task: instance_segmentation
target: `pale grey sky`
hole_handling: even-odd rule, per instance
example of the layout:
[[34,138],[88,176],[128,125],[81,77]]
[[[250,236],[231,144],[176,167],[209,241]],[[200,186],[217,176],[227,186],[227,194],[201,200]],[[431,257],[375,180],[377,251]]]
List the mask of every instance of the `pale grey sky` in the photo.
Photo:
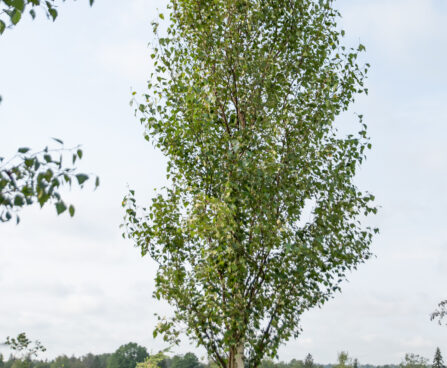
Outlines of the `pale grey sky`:
[[[164,184],[164,158],[142,138],[142,130],[129,105],[131,88],[143,91],[151,66],[147,45],[152,39],[149,23],[165,5],[165,0],[97,0],[91,10],[85,0],[61,4],[59,19],[53,24],[41,16],[34,22],[26,20],[0,38],[0,91],[4,99],[0,109],[0,147],[2,155],[11,155],[19,146],[42,147],[53,137],[63,138],[69,146],[82,143],[85,155],[80,168],[98,174],[103,182],[99,189],[67,192],[67,197],[76,204],[77,213],[74,219],[56,216],[53,208],[41,210],[34,208],[23,211],[21,225],[0,225],[0,339],[26,331],[30,338],[39,339],[48,349],[47,355],[110,352],[127,341],[136,341],[154,352],[166,345],[152,338],[153,312],[170,311],[167,306],[151,298],[155,265],[148,259],[142,259],[130,242],[122,239],[118,228],[122,218],[121,201],[128,185],[136,189],[141,202],[149,199],[155,188]],[[303,315],[301,338],[283,345],[279,359],[303,358],[310,351],[318,362],[334,362],[338,351],[347,350],[362,363],[398,363],[407,351],[432,358],[437,345],[447,354],[447,329],[429,321],[429,315],[441,298],[446,298],[447,264],[446,188],[447,180],[447,86],[447,2],[443,0],[337,0],[350,44],[361,42],[368,48],[365,58],[372,66],[369,81],[370,96],[361,99],[340,119],[341,123],[354,119],[354,112],[364,113],[374,148],[358,177],[359,186],[374,193],[382,209],[372,222],[382,228],[372,247],[376,257],[350,275],[341,293],[323,307]],[[186,341],[175,352],[198,351]]]

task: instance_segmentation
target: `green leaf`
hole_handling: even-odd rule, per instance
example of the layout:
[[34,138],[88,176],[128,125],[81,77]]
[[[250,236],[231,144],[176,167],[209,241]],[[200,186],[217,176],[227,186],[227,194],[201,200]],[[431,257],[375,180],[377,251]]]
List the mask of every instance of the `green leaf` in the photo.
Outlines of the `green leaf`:
[[19,10],[15,9],[11,15],[10,18],[13,25],[15,25],[20,21],[22,14],[23,13]]
[[60,202],[57,202],[55,206],[56,208],[57,214],[59,215],[66,211],[67,208],[64,202],[62,201],[58,201]]
[[20,207],[24,205],[24,200],[22,196],[21,195],[17,195],[14,200],[14,204],[15,206],[19,206]]
[[49,8],[48,11],[48,12],[52,18],[53,21],[55,21],[56,17],[57,19],[58,14],[57,10],[53,8]]
[[23,12],[25,5],[25,0],[10,0],[9,2],[10,6],[11,6],[20,11]]
[[54,137],[52,139],[58,143],[62,145],[64,144],[62,140]]
[[19,147],[18,152],[24,154],[30,151],[30,148],[24,147],[20,148]]
[[75,213],[75,209],[73,205],[70,205],[69,208],[69,213],[71,217],[73,217]]
[[84,174],[77,174],[76,177],[79,185],[83,185],[83,183],[89,179],[89,176]]
[[3,34],[6,28],[6,24],[1,20],[0,21],[0,35]]

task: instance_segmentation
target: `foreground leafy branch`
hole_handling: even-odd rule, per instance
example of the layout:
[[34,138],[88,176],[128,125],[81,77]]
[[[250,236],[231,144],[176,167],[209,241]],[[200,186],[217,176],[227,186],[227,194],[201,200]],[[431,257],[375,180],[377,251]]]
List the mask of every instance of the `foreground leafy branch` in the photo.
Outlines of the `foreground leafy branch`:
[[[46,203],[54,203],[57,213],[60,214],[68,210],[72,217],[76,211],[72,205],[67,206],[61,198],[59,190],[64,185],[71,185],[76,182],[81,188],[89,178],[88,174],[76,173],[74,165],[77,160],[82,158],[82,150],[78,147],[71,149],[66,149],[62,147],[55,149],[46,148],[39,152],[32,153],[29,148],[19,148],[17,154],[7,161],[0,156],[0,222],[8,222],[15,216],[17,224],[20,219],[17,213],[22,207],[38,202],[42,208]],[[36,9],[43,9],[47,16],[54,21],[58,17],[57,6],[57,0],[0,0],[0,36],[4,33],[5,29],[14,27],[22,18],[23,12],[28,11],[32,18],[36,18]],[[63,157],[71,153],[72,166],[63,167]],[[99,178],[96,176],[95,187],[99,186]],[[61,140],[55,139],[59,144],[64,145]],[[89,0],[91,6],[95,0]],[[0,104],[3,99],[0,95]]]
[[[39,152],[33,152],[28,148],[19,148],[17,154],[7,161],[0,156],[0,222],[7,222],[15,217],[18,224],[20,220],[18,213],[23,207],[31,205],[37,202],[41,207],[48,203],[53,203],[56,209],[57,214],[62,214],[68,209],[70,216],[74,216],[75,210],[74,206],[65,204],[61,197],[60,190],[63,186],[77,184],[82,188],[90,178],[87,174],[77,172],[74,166],[77,160],[83,158],[83,152],[79,147],[64,149],[62,140],[54,139],[62,146],[55,149],[46,148]],[[64,166],[64,158],[70,160],[69,166]],[[95,178],[95,189],[99,184],[99,177]]]
[[438,305],[438,309],[437,309],[431,314],[430,318],[433,322],[433,320],[438,320],[438,322],[441,326],[443,320],[447,315],[447,300],[442,300]]
[[[22,16],[27,10],[33,19],[36,17],[36,9],[39,8],[45,12],[46,16],[54,21],[58,17],[57,4],[57,0],[0,0],[0,35],[3,34],[6,28],[10,28],[16,25],[22,18]],[[91,6],[95,0],[88,0]]]

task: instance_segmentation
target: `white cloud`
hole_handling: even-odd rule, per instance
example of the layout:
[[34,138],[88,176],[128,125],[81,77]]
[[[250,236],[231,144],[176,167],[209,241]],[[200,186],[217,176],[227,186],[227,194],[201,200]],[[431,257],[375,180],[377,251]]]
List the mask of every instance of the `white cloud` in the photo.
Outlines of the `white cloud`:
[[421,336],[417,336],[411,338],[402,340],[401,342],[402,346],[406,347],[411,351],[416,351],[419,349],[427,348],[431,348],[435,346],[434,342],[429,339],[425,338]]
[[152,67],[150,56],[149,58],[150,52],[147,43],[134,40],[123,43],[110,44],[101,46],[97,51],[97,60],[107,71],[118,74],[132,81],[139,81],[148,79],[149,73]]
[[342,8],[343,20],[343,25],[349,27],[349,35],[354,38],[359,37],[362,42],[366,40],[373,41],[376,50],[394,58],[401,60],[411,57],[423,58],[428,56],[424,54],[426,43],[435,44],[444,37],[441,31],[446,21],[446,13],[439,10],[438,1],[434,0],[375,0],[369,1],[342,2],[346,6]]
[[376,1],[350,3],[342,12],[342,16],[351,29],[359,32],[357,33],[368,33],[373,34],[375,38],[392,43],[402,44],[402,43],[415,45],[415,37],[419,37],[423,38],[432,36],[440,32],[437,27],[444,17],[443,15],[436,11],[435,0],[374,0]]

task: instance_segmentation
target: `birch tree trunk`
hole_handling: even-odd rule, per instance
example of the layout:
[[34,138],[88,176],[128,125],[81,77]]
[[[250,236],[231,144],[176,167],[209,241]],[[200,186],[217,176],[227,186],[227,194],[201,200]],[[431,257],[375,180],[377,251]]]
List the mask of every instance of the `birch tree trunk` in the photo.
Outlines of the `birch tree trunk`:
[[230,368],[244,368],[244,343],[242,340],[240,343],[232,348],[230,352],[227,367]]

